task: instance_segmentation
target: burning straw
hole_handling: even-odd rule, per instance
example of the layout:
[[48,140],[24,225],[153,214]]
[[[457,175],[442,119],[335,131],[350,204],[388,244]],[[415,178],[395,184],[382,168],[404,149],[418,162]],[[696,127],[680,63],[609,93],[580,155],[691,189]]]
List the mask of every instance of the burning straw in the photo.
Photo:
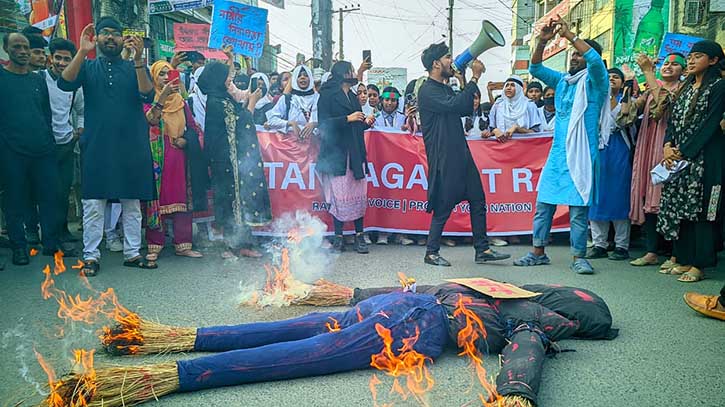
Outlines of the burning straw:
[[116,356],[188,352],[193,351],[196,338],[196,328],[168,326],[142,319],[137,316],[133,320],[122,322],[112,328],[104,327],[103,334],[99,337],[103,346],[108,353]]
[[131,406],[143,403],[177,391],[179,387],[179,381],[176,362],[165,363],[152,365],[123,367],[118,366],[87,370],[82,372],[74,372],[64,376],[57,381],[51,384],[51,393],[39,406],[44,407],[106,407]]

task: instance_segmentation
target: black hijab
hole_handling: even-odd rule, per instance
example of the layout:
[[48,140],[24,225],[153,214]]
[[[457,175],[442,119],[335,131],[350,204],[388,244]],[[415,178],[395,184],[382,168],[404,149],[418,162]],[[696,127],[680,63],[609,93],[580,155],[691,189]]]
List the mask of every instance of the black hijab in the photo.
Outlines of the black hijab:
[[204,66],[204,71],[203,71],[197,83],[201,91],[208,96],[214,97],[225,98],[229,97],[226,85],[226,81],[229,71],[229,66],[220,62],[212,62]]

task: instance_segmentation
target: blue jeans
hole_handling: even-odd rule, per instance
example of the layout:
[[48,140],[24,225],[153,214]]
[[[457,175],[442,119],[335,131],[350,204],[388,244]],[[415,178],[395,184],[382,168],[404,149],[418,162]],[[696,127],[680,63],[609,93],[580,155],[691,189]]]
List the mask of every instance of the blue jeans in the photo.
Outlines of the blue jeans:
[[[255,323],[224,327],[198,328],[194,351],[224,352],[214,355],[177,362],[181,391],[193,391],[208,388],[256,382],[297,378],[368,368],[371,362],[371,356],[383,350],[383,342],[376,330],[377,323],[389,329],[394,340],[392,347],[397,352],[403,345],[402,339],[414,336],[418,327],[420,335],[414,346],[415,350],[434,359],[442,353],[448,341],[448,318],[443,306],[431,295],[407,293],[391,293],[371,297],[345,312],[313,313],[298,318],[280,321]],[[330,318],[337,320],[341,328],[339,332],[328,333],[325,323],[333,324]]]
[[[571,252],[573,256],[582,258],[586,256],[588,208],[587,206],[569,206],[570,220],[571,227],[570,236]],[[533,247],[546,247],[551,231],[553,217],[558,205],[554,205],[541,202],[537,202],[533,225]]]

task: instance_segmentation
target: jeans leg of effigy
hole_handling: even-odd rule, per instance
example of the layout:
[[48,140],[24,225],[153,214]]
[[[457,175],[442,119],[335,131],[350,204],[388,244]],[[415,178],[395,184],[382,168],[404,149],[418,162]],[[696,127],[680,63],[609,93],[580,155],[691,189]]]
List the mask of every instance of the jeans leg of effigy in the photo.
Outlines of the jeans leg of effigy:
[[[322,375],[370,367],[371,356],[383,350],[383,342],[375,328],[376,323],[390,330],[394,341],[392,347],[396,351],[403,346],[402,339],[414,336],[418,327],[420,335],[413,349],[434,359],[441,354],[448,340],[448,324],[445,311],[433,296],[408,293],[394,293],[374,297],[361,303],[355,308],[340,314],[311,314],[305,317],[274,323],[249,324],[239,326],[239,333],[249,338],[238,344],[249,348],[225,352],[210,356],[177,362],[181,391],[192,391],[230,385]],[[324,323],[329,315],[340,316],[341,331],[327,333]],[[290,340],[295,336],[308,336],[304,339]],[[320,328],[310,326],[314,323],[320,324]],[[358,322],[358,311],[362,317],[362,321]],[[255,344],[259,347],[248,347]]]

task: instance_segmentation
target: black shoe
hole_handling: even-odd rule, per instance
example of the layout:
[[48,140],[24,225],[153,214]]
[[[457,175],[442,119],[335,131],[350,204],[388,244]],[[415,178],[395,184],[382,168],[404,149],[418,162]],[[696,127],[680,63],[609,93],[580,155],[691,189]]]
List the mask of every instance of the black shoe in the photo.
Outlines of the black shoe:
[[596,246],[594,246],[589,252],[586,256],[587,259],[594,259],[607,258],[608,256],[607,249]]
[[340,253],[345,251],[345,245],[344,238],[345,237],[337,235],[333,237],[332,245],[332,249],[335,253],[336,252]]
[[0,248],[11,248],[12,246],[10,243],[9,239],[5,238],[7,237],[0,236]]
[[424,263],[427,264],[437,266],[450,267],[451,265],[452,264],[442,257],[437,253],[427,253],[424,258]]
[[29,265],[30,261],[27,248],[15,248],[12,252],[12,263],[15,265],[22,266]]
[[[63,253],[63,257],[70,258],[74,258],[79,257],[79,254],[77,250],[73,248],[68,248],[64,249],[60,249]],[[42,252],[42,255],[51,257],[54,256],[58,249],[54,250],[48,250],[44,249]]]
[[362,254],[368,254],[369,252],[368,246],[366,242],[365,243],[365,238],[364,233],[357,233],[355,237],[355,249],[357,253]]
[[508,259],[512,256],[510,254],[500,253],[493,250],[489,248],[489,251],[477,252],[475,256],[475,263],[480,264],[492,261],[498,261]]
[[81,240],[77,237],[73,236],[69,231],[65,231],[67,232],[62,233],[59,239],[61,243],[71,243],[80,241]]
[[628,250],[621,248],[616,248],[613,252],[609,254],[608,258],[611,260],[620,261],[625,260],[629,260],[630,256]]

